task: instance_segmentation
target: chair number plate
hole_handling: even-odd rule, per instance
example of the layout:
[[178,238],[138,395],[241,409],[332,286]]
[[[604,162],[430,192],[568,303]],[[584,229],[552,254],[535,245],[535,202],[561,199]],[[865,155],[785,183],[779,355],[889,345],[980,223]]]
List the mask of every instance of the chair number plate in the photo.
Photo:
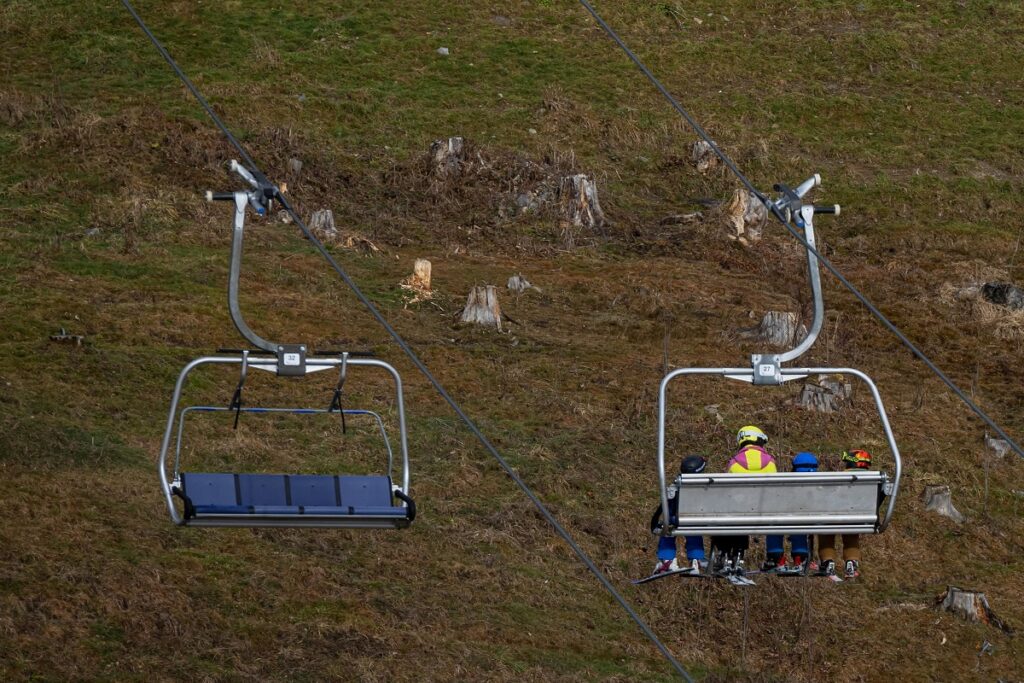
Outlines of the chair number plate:
[[283,356],[283,361],[284,365],[289,366],[299,366],[301,363],[300,354],[296,353],[285,353]]

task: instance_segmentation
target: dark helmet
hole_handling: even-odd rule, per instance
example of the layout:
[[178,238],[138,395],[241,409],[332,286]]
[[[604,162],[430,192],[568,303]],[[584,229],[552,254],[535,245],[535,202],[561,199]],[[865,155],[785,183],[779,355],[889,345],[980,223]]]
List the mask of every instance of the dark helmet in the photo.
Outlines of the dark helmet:
[[680,466],[680,473],[701,473],[706,469],[707,463],[706,459],[699,455],[692,455],[683,459]]
[[792,464],[794,472],[818,472],[819,464],[818,460],[814,454],[809,452],[798,452],[793,459]]

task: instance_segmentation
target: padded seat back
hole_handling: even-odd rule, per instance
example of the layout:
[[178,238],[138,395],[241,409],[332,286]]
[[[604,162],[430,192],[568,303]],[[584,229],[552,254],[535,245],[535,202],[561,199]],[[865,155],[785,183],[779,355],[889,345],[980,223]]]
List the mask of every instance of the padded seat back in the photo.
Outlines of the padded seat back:
[[887,478],[883,473],[870,471],[757,474],[681,474],[676,478],[678,509],[672,523],[675,535],[695,535],[699,534],[732,535],[793,533],[876,533],[879,520],[878,509],[882,501]]

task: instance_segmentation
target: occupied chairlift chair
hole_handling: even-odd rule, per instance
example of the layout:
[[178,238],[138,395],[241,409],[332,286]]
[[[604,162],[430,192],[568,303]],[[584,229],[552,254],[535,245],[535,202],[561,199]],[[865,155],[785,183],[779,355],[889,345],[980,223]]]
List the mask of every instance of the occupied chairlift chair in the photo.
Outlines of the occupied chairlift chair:
[[[277,191],[272,184],[233,161],[230,166],[254,189],[229,193],[207,193],[207,200],[234,201],[234,223],[229,281],[229,309],[235,326],[259,351],[242,350],[235,355],[202,357],[192,361],[180,373],[174,391],[158,462],[161,487],[173,523],[184,526],[265,527],[405,528],[415,519],[415,504],[409,496],[410,473],[401,377],[393,366],[379,360],[342,353],[335,357],[308,357],[306,345],[273,344],[252,332],[242,317],[238,301],[238,290],[246,207],[247,203],[261,216],[268,212]],[[309,415],[338,413],[344,432],[345,416],[367,415],[376,421],[387,450],[387,473],[383,475],[353,475],[190,473],[180,471],[181,445],[186,416],[194,412],[230,412],[235,412],[235,426],[241,413],[257,414],[278,413]],[[249,368],[272,372],[281,377],[300,377],[334,368],[340,374],[329,408],[259,408],[242,406],[242,393]],[[341,408],[342,388],[352,367],[378,368],[390,374],[395,384],[402,477],[400,486],[392,483],[393,454],[381,416],[371,411]],[[229,406],[190,406],[177,410],[189,373],[203,365],[239,365],[240,378]],[[172,436],[176,441],[174,467],[169,478],[167,458]],[[174,500],[177,496],[182,502],[180,511]]]
[[[752,354],[750,368],[680,368],[667,373],[660,383],[658,410],[658,471],[662,518],[669,523],[652,527],[655,534],[667,535],[862,534],[880,533],[887,527],[893,515],[901,473],[901,458],[879,392],[869,376],[853,368],[806,367],[789,369],[782,364],[803,355],[813,344],[823,326],[824,308],[817,256],[807,249],[809,279],[814,301],[814,319],[808,334],[796,348],[781,354]],[[814,374],[852,375],[866,383],[872,394],[894,462],[893,477],[878,471],[859,471],[761,474],[681,474],[676,477],[678,509],[670,508],[666,487],[665,459],[666,397],[668,385],[678,377],[698,375],[718,376],[759,385],[775,386]],[[781,193],[774,206],[790,216],[811,246],[815,245],[813,214],[839,214],[839,206],[819,207],[802,203],[802,198],[821,181],[817,174],[794,189],[779,184],[774,188]],[[879,508],[887,495],[888,502],[883,515]]]

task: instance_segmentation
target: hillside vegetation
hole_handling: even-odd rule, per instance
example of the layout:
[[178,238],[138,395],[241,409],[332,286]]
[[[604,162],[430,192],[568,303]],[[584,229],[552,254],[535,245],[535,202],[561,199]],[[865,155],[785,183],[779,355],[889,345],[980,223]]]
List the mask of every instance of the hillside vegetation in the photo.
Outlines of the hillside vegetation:
[[[769,310],[800,310],[809,304],[802,252],[780,226],[770,225],[754,249],[729,241],[714,216],[695,224],[663,223],[664,217],[699,210],[696,199],[725,200],[738,184],[724,173],[698,174],[688,159],[694,136],[574,1],[216,2],[140,0],[137,8],[273,180],[283,182],[303,216],[330,207],[343,234],[365,236],[380,252],[332,246],[332,252],[681,661],[705,681],[1022,681],[1024,651],[1015,636],[933,609],[949,584],[983,591],[1002,620],[1024,628],[1024,484],[1017,456],[996,459],[983,445],[984,426],[831,277],[825,277],[828,324],[805,362],[860,368],[880,387],[905,460],[903,491],[890,531],[864,540],[864,578],[846,584],[762,577],[750,591],[701,580],[629,585],[652,568],[656,542],[645,529],[657,496],[655,397],[666,366],[743,365],[759,347],[737,334]],[[242,343],[227,317],[226,292],[231,210],[202,202],[202,191],[236,189],[225,165],[234,154],[117,1],[7,0],[0,8],[0,458],[0,680],[616,680],[671,681],[673,672],[292,226],[274,219],[250,224],[241,300],[249,325],[269,339],[373,351],[404,373],[417,522],[404,532],[177,529],[167,519],[154,468],[174,379],[188,359]],[[1019,76],[1024,10],[1018,2],[967,0],[957,3],[616,0],[597,7],[761,189],[822,173],[818,201],[843,205],[842,215],[817,221],[823,252],[1012,435],[1024,438],[1024,318],[956,292],[987,281],[1023,283],[1024,87]],[[869,397],[860,390],[845,411],[822,417],[793,406],[798,387],[759,390],[710,380],[677,385],[671,395],[670,464],[695,451],[723,468],[738,426],[759,424],[780,456],[815,449],[834,468],[844,447],[866,447],[891,466]],[[183,455],[189,467],[252,471],[378,471],[385,455],[365,430],[342,437],[328,422],[243,417],[237,432],[223,415],[196,419]],[[600,234],[577,235],[571,249],[552,211],[516,212],[517,196],[567,171],[593,175],[610,225]],[[246,394],[252,405],[329,404],[334,376],[284,382],[253,376]],[[456,318],[471,286],[499,284],[508,323],[502,333],[460,326]],[[439,183],[426,164],[432,140],[464,135],[473,153],[465,172]],[[406,306],[398,284],[420,257],[433,261],[435,300]],[[353,374],[348,404],[395,414],[382,379]],[[226,405],[238,378],[211,370],[188,387],[191,399]],[[949,484],[966,524],[925,512],[920,492],[933,483]],[[515,297],[502,286],[517,271],[541,289]],[[61,328],[86,340],[81,347],[50,341]]]

